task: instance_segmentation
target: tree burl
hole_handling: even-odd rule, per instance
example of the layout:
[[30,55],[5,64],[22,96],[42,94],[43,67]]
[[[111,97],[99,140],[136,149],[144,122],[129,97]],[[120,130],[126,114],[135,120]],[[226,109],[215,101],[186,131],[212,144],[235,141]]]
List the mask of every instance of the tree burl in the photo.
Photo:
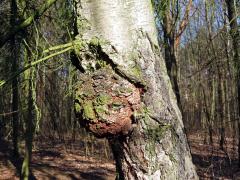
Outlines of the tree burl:
[[114,135],[125,135],[129,133],[132,129],[135,122],[134,114],[140,109],[141,103],[141,89],[137,88],[131,83],[114,72],[111,67],[105,67],[96,71],[86,74],[82,75],[79,83],[76,87],[75,108],[76,114],[79,119],[80,124],[82,125],[99,137],[108,137]]

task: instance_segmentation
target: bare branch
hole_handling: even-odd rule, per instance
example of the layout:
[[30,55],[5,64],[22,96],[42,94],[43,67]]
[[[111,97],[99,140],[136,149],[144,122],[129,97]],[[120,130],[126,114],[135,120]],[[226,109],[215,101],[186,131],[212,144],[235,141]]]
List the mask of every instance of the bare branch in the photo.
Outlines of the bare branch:
[[42,16],[44,12],[52,6],[57,0],[47,0],[44,4],[31,15],[20,23],[19,25],[15,26],[12,30],[2,37],[0,37],[0,48],[13,36],[21,30],[22,30],[31,25],[33,22],[35,20]]
[[177,47],[178,46],[180,42],[180,38],[182,34],[186,28],[189,22],[189,17],[190,11],[192,8],[192,0],[189,0],[188,5],[187,5],[185,13],[183,18],[179,26],[179,29],[176,35],[175,43],[175,47]]

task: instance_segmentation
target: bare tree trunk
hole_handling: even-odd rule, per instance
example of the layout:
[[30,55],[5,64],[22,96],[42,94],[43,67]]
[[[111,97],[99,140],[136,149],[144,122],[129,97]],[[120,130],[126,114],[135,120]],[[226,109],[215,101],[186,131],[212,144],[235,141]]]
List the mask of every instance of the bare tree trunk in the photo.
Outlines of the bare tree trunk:
[[[18,77],[15,77],[12,82],[12,124],[13,132],[12,136],[13,146],[13,155],[16,157],[20,156],[19,155],[18,140],[19,132],[18,134],[19,128],[19,123],[18,100],[19,96],[18,83]],[[15,34],[11,39],[10,44],[11,42],[12,60],[12,65],[11,69],[12,73],[14,73],[18,71],[18,56],[19,52],[18,51],[19,49],[17,40]],[[18,17],[17,10],[17,5],[16,0],[11,0],[11,13],[12,13],[10,22],[13,27],[14,27],[17,20],[17,15]]]
[[27,88],[28,94],[28,109],[26,123],[25,142],[25,151],[24,158],[22,166],[21,177],[22,179],[26,180],[30,179],[31,175],[31,167],[32,151],[33,141],[35,130],[35,111],[33,95],[35,81],[34,83],[34,70],[30,69],[29,75],[28,86],[28,90]]
[[[213,132],[212,123],[211,114],[209,113],[209,109],[210,109],[207,104],[206,94],[203,86],[201,86],[202,88],[204,103],[204,110],[206,118],[207,124],[206,122],[207,127],[205,128],[208,128],[208,132],[207,130],[209,136],[209,140],[211,145],[213,144]],[[207,140],[207,136],[205,136],[206,141],[205,139],[205,141],[208,142]]]
[[[37,114],[35,105],[36,97],[36,71],[34,68],[30,68],[29,70],[24,73],[24,77],[27,81],[25,83],[25,89],[27,108],[27,112],[25,118],[25,146],[24,158],[23,160],[21,172],[21,179],[27,180],[29,179],[33,179],[33,175],[31,171],[31,166],[32,152],[33,142],[35,131],[36,126]],[[25,47],[24,48],[24,63],[27,64],[33,60],[33,57],[31,56],[27,46]],[[30,39],[28,37],[27,41],[29,45],[30,43]]]
[[[175,17],[171,17],[173,15],[171,12],[171,8],[176,8],[170,6],[172,5],[170,1],[166,1],[166,8],[163,12],[164,16],[163,14],[162,21],[163,21],[162,26],[164,34],[164,45],[165,59],[168,76],[170,77],[170,79],[174,92],[176,96],[177,102],[180,109],[182,112],[182,109],[180,97],[180,93],[178,83],[178,72],[177,61],[175,45],[175,41],[176,35],[175,33],[176,29],[174,28],[177,28],[172,25],[176,23],[175,21]],[[173,4],[177,3],[178,2],[174,2]],[[177,14],[173,14],[175,15],[174,16],[177,16]]]
[[[35,131],[37,118],[36,99],[36,70],[35,68],[31,68],[29,69],[23,73],[25,81],[24,80],[24,85],[23,92],[25,96],[27,107],[26,115],[24,116],[25,126],[25,130],[24,134],[25,142],[24,156],[21,169],[20,179],[26,180],[31,179],[35,179],[31,171],[32,150],[33,146],[33,142]],[[25,66],[32,62],[36,57],[37,59],[37,55],[33,54],[31,48],[35,46],[35,43],[33,43],[34,32],[29,28],[30,29],[25,29],[25,41],[27,45],[22,44],[23,56],[23,61]],[[21,0],[18,5],[19,9],[25,10],[20,13],[22,18],[26,18],[27,14],[27,1],[23,0]],[[21,57],[20,55],[17,56]],[[37,45],[37,40],[36,43]]]
[[218,95],[218,113],[220,125],[220,139],[219,143],[221,151],[222,150],[224,150],[225,135],[224,116],[223,105],[224,107],[223,102],[222,81],[223,81],[222,79],[222,75],[221,70],[219,66],[220,65],[217,65],[218,81],[218,85],[217,89]]
[[80,123],[84,125],[96,135],[102,137],[108,137],[111,144],[117,167],[118,179],[198,179],[191,157],[183,128],[182,118],[171,85],[167,72],[164,61],[160,54],[157,39],[152,9],[150,0],[128,0],[120,1],[98,0],[84,0],[77,4],[79,36],[75,37],[88,43],[83,45],[84,51],[77,51],[79,58],[79,63],[83,70],[79,84],[76,90],[75,109],[76,113],[79,118]]
[[238,123],[238,133],[239,143],[238,147],[239,163],[239,167],[240,165],[240,69],[239,56],[240,52],[239,51],[240,47],[239,46],[240,36],[239,29],[237,21],[237,15],[235,7],[234,3],[235,4],[234,0],[226,0],[228,14],[228,18],[230,23],[230,29],[231,27],[230,34],[232,38],[232,43],[234,55],[234,59],[233,60],[235,64],[236,71],[236,75],[235,73],[237,88],[236,86],[238,97],[237,101],[238,101]]
[[169,75],[170,79],[174,92],[176,96],[177,102],[180,109],[182,112],[182,108],[181,101],[180,92],[178,84],[178,68],[177,64],[176,51],[174,45],[174,37],[167,37],[166,32],[164,34],[165,37],[164,38],[165,49],[164,47],[165,54],[165,58],[168,75]]

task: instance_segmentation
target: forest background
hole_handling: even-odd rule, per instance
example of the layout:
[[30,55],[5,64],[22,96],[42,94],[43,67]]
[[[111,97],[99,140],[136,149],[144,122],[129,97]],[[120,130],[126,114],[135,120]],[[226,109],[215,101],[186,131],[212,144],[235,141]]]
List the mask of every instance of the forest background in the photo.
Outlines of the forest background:
[[[187,0],[157,1],[152,2],[155,13],[159,44],[166,62],[168,73],[179,106],[182,112],[185,129],[192,152],[193,159],[198,168],[198,172],[201,177],[221,177],[230,178],[237,170],[239,164],[240,147],[239,143],[240,135],[240,95],[239,22],[240,2],[236,0],[222,1],[224,0],[197,1]],[[44,5],[45,1],[19,1],[20,5],[14,4],[13,1],[1,0],[0,5],[0,38],[1,51],[0,61],[0,139],[12,143],[13,152],[12,157],[23,155],[28,167],[29,160],[27,156],[39,145],[47,141],[58,142],[68,149],[75,144],[80,144],[86,156],[97,156],[104,152],[104,156],[111,161],[112,156],[106,140],[96,138],[81,127],[76,119],[74,109],[74,88],[79,78],[74,62],[74,55],[66,48],[55,53],[50,52],[61,48],[73,40],[76,28],[73,20],[75,16],[74,3],[70,0],[49,1],[48,7]],[[16,29],[16,25],[33,13],[33,20],[23,28]],[[9,35],[13,35],[6,42],[4,38]],[[24,149],[24,139],[27,143]]]

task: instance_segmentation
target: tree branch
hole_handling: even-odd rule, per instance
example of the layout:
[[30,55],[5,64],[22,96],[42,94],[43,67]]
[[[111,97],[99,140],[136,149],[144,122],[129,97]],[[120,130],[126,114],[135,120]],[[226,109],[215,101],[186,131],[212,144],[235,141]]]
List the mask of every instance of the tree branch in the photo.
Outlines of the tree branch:
[[188,5],[187,5],[185,13],[183,18],[181,22],[180,23],[179,29],[176,35],[175,43],[175,47],[177,47],[178,46],[180,42],[180,38],[182,34],[186,28],[189,22],[189,17],[190,11],[192,7],[192,0],[189,0]]
[[38,60],[32,62],[27,65],[11,76],[6,80],[1,80],[0,83],[0,88],[13,79],[24,72],[30,68],[34,66],[51,58],[66,52],[73,49],[73,46],[69,46],[71,47],[68,47],[62,50],[49,55],[45,57]]
[[47,0],[44,4],[31,15],[18,25],[14,27],[11,31],[2,37],[0,37],[0,48],[14,35],[19,32],[19,31],[24,29],[32,24],[35,19],[37,19],[42,16],[44,12],[52,6],[57,0]]

